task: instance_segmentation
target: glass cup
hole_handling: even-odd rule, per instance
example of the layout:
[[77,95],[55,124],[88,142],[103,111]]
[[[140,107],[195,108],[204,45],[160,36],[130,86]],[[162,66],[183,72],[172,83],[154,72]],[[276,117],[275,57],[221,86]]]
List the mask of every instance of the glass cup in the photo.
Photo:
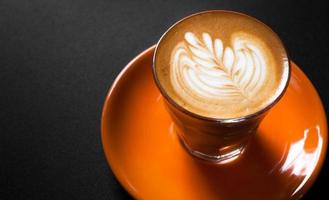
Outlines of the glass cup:
[[[278,102],[283,95],[289,82],[290,76],[290,65],[288,60],[288,77],[285,83],[284,89],[281,92],[273,101],[264,108],[250,115],[227,119],[213,118],[205,117],[189,111],[176,103],[174,99],[172,99],[161,85],[157,76],[155,63],[155,59],[157,55],[157,48],[156,48],[152,67],[154,80],[161,93],[164,98],[164,103],[174,123],[176,132],[182,144],[189,153],[194,156],[201,159],[218,163],[235,159],[242,154],[250,140],[255,134],[262,120],[273,106]],[[168,29],[166,33],[162,37],[172,29],[176,25],[182,21],[192,16],[207,12],[232,12],[230,11],[213,10],[194,14],[181,20]],[[160,44],[161,38],[158,44]]]

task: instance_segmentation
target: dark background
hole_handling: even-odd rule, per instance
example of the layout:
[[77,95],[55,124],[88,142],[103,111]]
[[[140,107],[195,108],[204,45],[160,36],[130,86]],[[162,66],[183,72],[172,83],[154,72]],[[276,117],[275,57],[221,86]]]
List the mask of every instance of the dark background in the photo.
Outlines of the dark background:
[[[109,87],[122,68],[136,55],[156,42],[168,27],[182,17],[198,11],[210,9],[225,9],[243,12],[261,20],[273,28],[284,41],[292,59],[303,69],[318,90],[328,113],[329,99],[328,83],[329,79],[328,20],[329,8],[315,1],[212,1],[190,0],[155,1],[67,0],[0,0],[0,112],[0,181],[0,199],[126,199],[130,197],[116,180],[106,162],[100,140],[100,125],[101,109]],[[327,191],[323,187],[329,183],[329,164],[327,156],[325,165],[312,189],[305,195],[305,199],[325,199]]]

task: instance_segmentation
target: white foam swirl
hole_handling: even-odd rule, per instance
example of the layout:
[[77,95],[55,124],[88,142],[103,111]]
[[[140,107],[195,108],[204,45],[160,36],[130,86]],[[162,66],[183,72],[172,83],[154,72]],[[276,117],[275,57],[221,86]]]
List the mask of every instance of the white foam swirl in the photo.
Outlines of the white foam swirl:
[[171,70],[171,82],[174,89],[186,102],[193,101],[212,102],[220,100],[223,104],[232,102],[251,101],[251,97],[257,93],[261,88],[265,80],[267,72],[266,69],[265,56],[257,44],[253,40],[236,35],[232,37],[231,43],[232,47],[228,46],[224,47],[222,40],[218,38],[213,39],[208,33],[203,33],[201,38],[197,38],[193,33],[187,32],[185,35],[185,41],[178,44],[175,48],[172,55]]

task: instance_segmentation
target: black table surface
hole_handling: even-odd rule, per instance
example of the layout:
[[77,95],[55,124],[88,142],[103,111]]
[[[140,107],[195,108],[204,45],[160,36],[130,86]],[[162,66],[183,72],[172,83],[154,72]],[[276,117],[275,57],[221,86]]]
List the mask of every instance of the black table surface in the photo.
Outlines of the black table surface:
[[[329,83],[329,39],[328,7],[315,1],[236,1],[224,0],[220,1],[174,0],[169,1],[81,0],[0,0],[0,126],[0,164],[1,174],[0,199],[130,199],[129,195],[120,185],[112,173],[105,159],[100,138],[100,127],[101,111],[107,92],[113,81],[123,67],[136,55],[156,42],[167,28],[179,19],[197,11],[213,9],[224,9],[238,11],[251,15],[263,21],[275,30],[284,42],[292,59],[300,66],[314,84],[322,98],[327,114],[329,107],[329,93],[327,84]],[[325,199],[327,191],[324,186],[329,183],[329,164],[327,156],[324,167],[312,188],[303,198],[308,199]]]

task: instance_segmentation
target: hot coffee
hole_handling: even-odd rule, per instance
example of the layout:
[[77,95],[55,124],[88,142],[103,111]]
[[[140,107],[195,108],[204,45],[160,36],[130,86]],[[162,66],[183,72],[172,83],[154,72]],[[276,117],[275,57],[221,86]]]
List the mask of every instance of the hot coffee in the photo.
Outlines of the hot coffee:
[[193,15],[178,22],[163,36],[158,44],[154,61],[156,75],[160,85],[174,102],[185,109],[195,114],[205,117],[220,119],[238,118],[253,114],[271,104],[284,90],[288,78],[289,70],[288,57],[280,40],[274,32],[262,23],[251,17],[242,14],[222,11],[224,12],[206,12]]

